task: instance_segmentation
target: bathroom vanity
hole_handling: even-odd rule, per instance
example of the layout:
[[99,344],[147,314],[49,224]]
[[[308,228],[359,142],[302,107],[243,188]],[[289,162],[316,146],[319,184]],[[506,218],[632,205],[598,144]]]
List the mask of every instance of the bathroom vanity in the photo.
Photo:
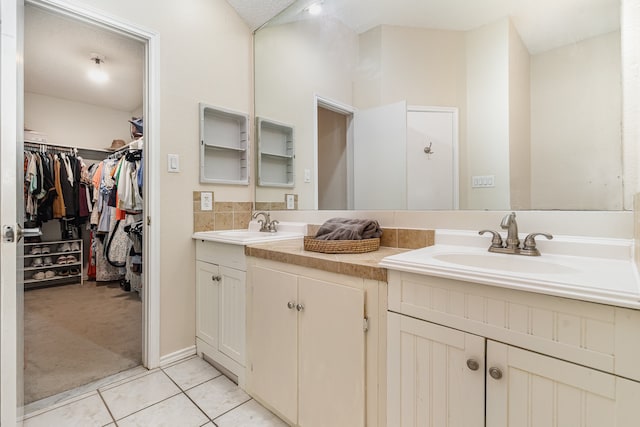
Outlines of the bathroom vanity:
[[384,247],[373,253],[352,255],[330,255],[304,251],[302,240],[247,246],[247,392],[291,425],[300,426],[327,426],[372,427],[385,425],[386,335],[386,270],[377,266],[381,258],[404,250]]
[[[441,244],[385,259],[381,264],[389,268],[388,359],[388,426],[411,425],[504,426],[537,425],[636,426],[640,415],[640,339],[640,301],[629,241],[595,242],[595,253],[578,256],[549,254],[532,258],[487,253],[486,248]],[[560,243],[559,252],[587,251],[586,243],[567,239]],[[591,274],[582,274],[590,266],[596,265]]]

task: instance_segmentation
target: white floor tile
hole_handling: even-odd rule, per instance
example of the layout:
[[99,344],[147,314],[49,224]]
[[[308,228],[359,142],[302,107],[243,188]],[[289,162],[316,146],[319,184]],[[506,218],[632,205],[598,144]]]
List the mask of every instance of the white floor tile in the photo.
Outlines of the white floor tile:
[[287,427],[288,425],[254,400],[250,401],[214,420],[215,424],[219,427]]
[[183,390],[187,390],[191,388],[221,375],[221,373],[211,365],[199,357],[195,357],[163,369],[178,385]]
[[239,405],[251,399],[245,392],[227,378],[222,375],[214,379],[193,388],[186,392],[189,397],[212,419],[221,415]]
[[101,391],[102,396],[113,416],[118,420],[126,416],[180,393],[180,389],[160,370],[159,370],[131,381],[112,387],[107,387]]
[[96,426],[104,426],[112,422],[113,420],[99,395],[96,393],[90,396],[56,408],[24,420],[24,427],[72,427],[77,426],[81,427]]
[[210,422],[208,423],[201,427],[217,427],[212,423],[214,422]]
[[183,393],[177,395],[124,418],[118,421],[118,427],[145,427],[149,426],[160,427],[172,427],[176,426],[187,427],[199,427],[208,422],[207,416],[192,403]]

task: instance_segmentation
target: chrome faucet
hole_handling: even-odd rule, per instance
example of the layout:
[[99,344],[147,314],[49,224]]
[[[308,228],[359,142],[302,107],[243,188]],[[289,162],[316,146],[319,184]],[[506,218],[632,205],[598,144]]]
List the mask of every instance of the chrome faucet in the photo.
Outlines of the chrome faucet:
[[262,232],[269,232],[273,233],[277,232],[277,224],[280,223],[276,220],[271,220],[269,213],[261,211],[253,213],[252,218],[256,220],[261,214],[264,219],[258,219],[261,227],[259,231]]
[[492,240],[488,251],[493,252],[507,254],[514,254],[532,256],[540,256],[540,253],[536,246],[535,236],[541,235],[550,240],[554,237],[550,234],[544,233],[530,233],[525,239],[521,249],[518,234],[518,229],[515,211],[503,217],[500,225],[502,229],[507,229],[507,236],[503,243],[503,237],[497,232],[490,230],[483,230],[479,231],[480,236],[486,233],[492,233]]

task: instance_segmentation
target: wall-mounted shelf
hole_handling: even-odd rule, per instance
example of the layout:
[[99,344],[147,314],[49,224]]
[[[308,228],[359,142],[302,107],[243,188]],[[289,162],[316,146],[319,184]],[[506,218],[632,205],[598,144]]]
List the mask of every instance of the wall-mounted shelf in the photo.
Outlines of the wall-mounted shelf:
[[264,118],[258,117],[257,122],[258,158],[258,185],[262,186],[283,187],[294,187],[294,161],[295,157],[294,144],[294,130],[292,126]]
[[249,118],[247,114],[240,113],[218,107],[200,103],[200,183],[207,183],[248,185],[249,181]]

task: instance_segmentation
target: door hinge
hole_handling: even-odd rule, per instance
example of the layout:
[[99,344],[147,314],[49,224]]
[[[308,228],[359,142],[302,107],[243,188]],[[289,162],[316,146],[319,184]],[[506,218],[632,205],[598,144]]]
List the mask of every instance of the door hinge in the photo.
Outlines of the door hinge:
[[151,220],[150,216],[147,216],[147,226],[150,226],[151,224]]
[[366,332],[367,332],[369,328],[368,319],[366,316],[363,320],[363,331]]

